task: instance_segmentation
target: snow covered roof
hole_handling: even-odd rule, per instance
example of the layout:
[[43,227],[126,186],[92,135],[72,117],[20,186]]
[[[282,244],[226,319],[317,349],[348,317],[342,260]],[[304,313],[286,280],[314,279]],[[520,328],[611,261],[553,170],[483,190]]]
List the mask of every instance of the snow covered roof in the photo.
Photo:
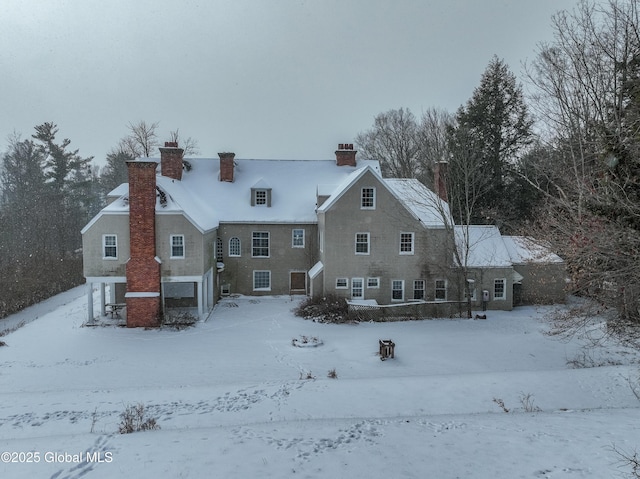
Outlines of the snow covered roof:
[[449,208],[447,203],[439,198],[437,194],[432,191],[416,179],[384,179],[384,183],[388,186],[398,199],[404,203],[407,207],[424,225],[432,227],[439,227],[444,225],[443,218],[449,218]]
[[502,239],[502,235],[496,226],[486,225],[472,225],[468,226],[456,226],[454,231],[456,243],[462,259],[467,251],[469,253],[465,264],[470,267],[508,267],[512,266],[512,261]]
[[502,237],[513,263],[518,264],[529,263],[533,262],[538,263],[562,263],[564,259],[553,253],[547,248],[534,240],[533,238],[521,236],[504,236]]
[[[158,201],[156,207],[157,215],[182,213],[201,231],[209,231],[218,226],[220,222],[275,223],[316,223],[316,195],[320,184],[325,191],[328,185],[338,185],[355,172],[366,168],[380,172],[379,162],[370,160],[358,160],[356,167],[337,166],[335,160],[278,160],[234,159],[234,182],[219,182],[220,162],[218,158],[188,159],[192,169],[183,173],[182,180],[176,180],[157,174],[157,187],[166,195],[162,202]],[[128,185],[124,184],[114,190],[110,195],[119,194],[119,198],[104,208],[83,230],[88,229],[101,215],[128,213]],[[271,188],[271,206],[251,206],[251,188]],[[159,158],[146,159],[159,162]]]
[[468,243],[468,252],[467,267],[508,267],[513,265],[533,262],[538,263],[563,262],[561,258],[554,254],[531,238],[522,236],[502,236],[498,228],[492,225],[473,225],[469,226],[455,226],[455,232],[456,244],[461,255],[463,256]]
[[321,211],[326,211],[360,178],[367,172],[371,172],[375,175],[381,178],[378,168],[377,172],[373,167],[366,167],[351,172],[349,175],[342,179],[340,183],[333,185],[333,188],[329,185],[325,183],[318,186],[318,191],[322,191],[325,195],[331,190],[330,197],[316,210]]
[[309,277],[312,279],[316,278],[323,270],[324,268],[322,261],[318,261],[308,272]]

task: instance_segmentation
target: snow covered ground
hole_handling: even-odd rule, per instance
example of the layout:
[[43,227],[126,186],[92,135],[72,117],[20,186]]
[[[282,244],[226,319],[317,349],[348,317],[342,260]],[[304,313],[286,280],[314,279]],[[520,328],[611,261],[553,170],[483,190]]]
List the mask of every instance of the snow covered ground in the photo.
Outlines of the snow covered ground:
[[[585,350],[579,340],[563,342],[542,334],[549,328],[542,318],[549,308],[522,307],[510,312],[490,312],[487,321],[437,320],[377,324],[329,325],[299,319],[290,312],[296,304],[289,297],[229,298],[219,303],[208,321],[186,330],[135,330],[113,327],[82,327],[86,314],[85,289],[77,288],[0,322],[0,328],[26,319],[28,324],[1,339],[8,344],[0,352],[0,478],[275,478],[292,477],[315,478],[609,478],[627,473],[613,447],[629,453],[640,448],[640,403],[629,386],[629,379],[637,380],[639,355],[615,344]],[[128,406],[142,403],[162,429],[119,435],[120,414]],[[396,358],[382,362],[377,355],[379,338],[396,342]],[[292,340],[303,335],[320,339],[323,344],[313,348],[293,347]],[[575,370],[567,364],[574,360],[605,365]],[[326,377],[335,367],[337,379]]]

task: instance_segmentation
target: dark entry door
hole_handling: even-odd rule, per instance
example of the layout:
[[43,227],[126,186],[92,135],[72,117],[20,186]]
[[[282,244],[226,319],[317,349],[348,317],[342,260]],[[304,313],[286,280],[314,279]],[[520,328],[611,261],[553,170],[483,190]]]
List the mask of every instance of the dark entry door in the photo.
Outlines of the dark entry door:
[[292,294],[306,294],[306,272],[290,272],[290,289]]
[[522,294],[522,286],[523,285],[515,283],[517,284],[513,284],[513,306],[519,306],[523,305]]

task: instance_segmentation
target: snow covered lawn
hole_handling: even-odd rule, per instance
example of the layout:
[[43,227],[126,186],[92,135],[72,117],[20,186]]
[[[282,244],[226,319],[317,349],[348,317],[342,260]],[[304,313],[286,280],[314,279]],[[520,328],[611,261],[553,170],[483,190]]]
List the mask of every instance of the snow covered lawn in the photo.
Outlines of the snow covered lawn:
[[[630,471],[620,466],[612,447],[631,453],[640,447],[640,403],[629,386],[629,379],[637,380],[639,355],[614,344],[585,351],[579,340],[566,343],[542,334],[548,328],[542,319],[548,308],[519,308],[511,312],[489,312],[487,321],[437,320],[377,324],[339,325],[320,324],[297,318],[290,311],[297,305],[289,297],[229,298],[219,303],[208,321],[184,330],[132,330],[114,327],[82,327],[86,314],[85,290],[78,288],[0,322],[0,328],[26,319],[27,325],[2,338],[8,345],[0,348],[0,453],[4,452],[0,466],[1,478],[266,478],[300,477],[311,478],[545,478],[612,477]],[[145,404],[147,416],[155,418],[162,429],[123,435],[117,434],[121,411],[135,404]],[[396,343],[395,359],[379,361],[378,339],[391,339]],[[605,366],[587,369],[571,369],[569,361],[585,358]],[[295,347],[291,340],[305,336],[323,342],[316,347]],[[334,368],[338,379],[327,377]]]

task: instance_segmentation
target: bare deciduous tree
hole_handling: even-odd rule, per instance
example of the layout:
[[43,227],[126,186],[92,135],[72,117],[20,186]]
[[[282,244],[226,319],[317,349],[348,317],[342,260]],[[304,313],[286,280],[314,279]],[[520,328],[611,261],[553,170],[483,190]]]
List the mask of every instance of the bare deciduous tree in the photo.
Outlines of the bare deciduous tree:
[[197,140],[196,140],[191,137],[182,140],[179,133],[179,129],[170,132],[170,141],[177,143],[184,150],[182,154],[186,157],[189,157],[197,155],[200,153],[198,144]]
[[404,178],[415,178],[428,186],[432,186],[434,164],[448,157],[448,147],[447,132],[454,122],[453,115],[444,110],[436,108],[430,108],[424,112],[419,123],[410,110],[403,108],[392,110],[377,115],[371,129],[357,135],[356,140],[357,145],[363,156],[380,161],[383,175],[387,177]]
[[390,110],[376,116],[373,127],[369,130],[356,136],[357,146],[363,156],[380,161],[384,177],[407,178],[418,178],[421,173],[422,162],[420,156],[421,150],[418,137],[418,126],[414,115],[409,109],[401,108],[397,110]]
[[455,123],[455,117],[448,111],[436,108],[429,108],[423,113],[421,121],[418,128],[418,139],[421,150],[420,158],[422,162],[419,180],[427,186],[431,187],[433,184],[433,165],[441,161],[446,161],[450,157],[448,132]]
[[120,148],[130,153],[135,157],[150,157],[155,151],[159,144],[157,132],[160,123],[156,122],[149,124],[143,120],[136,123],[129,123],[127,127],[130,133],[120,141]]
[[[617,313],[616,320],[610,322],[610,326],[617,326],[628,321],[640,323],[640,273],[636,266],[640,261],[640,142],[640,96],[640,41],[638,6],[635,0],[623,1],[612,0],[606,4],[597,5],[582,1],[573,13],[560,12],[553,19],[555,38],[553,43],[542,45],[536,59],[528,69],[531,82],[535,89],[534,99],[548,145],[536,166],[525,177],[545,196],[546,204],[538,222],[540,232],[567,261],[575,292],[596,299],[601,307],[612,307]],[[568,324],[568,328],[585,323],[578,321]]]

